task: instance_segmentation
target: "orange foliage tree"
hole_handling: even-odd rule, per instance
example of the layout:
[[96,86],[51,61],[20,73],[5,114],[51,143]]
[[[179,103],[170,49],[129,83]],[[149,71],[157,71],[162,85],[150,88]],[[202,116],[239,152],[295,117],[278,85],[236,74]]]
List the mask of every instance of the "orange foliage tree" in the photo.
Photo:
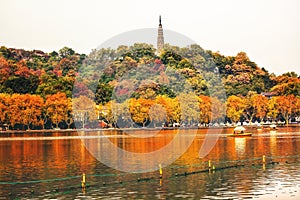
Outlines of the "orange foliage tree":
[[211,107],[212,113],[211,117],[212,121],[221,120],[219,121],[224,121],[224,119],[226,111],[226,107],[225,103],[221,102],[218,98],[214,97],[211,97]]
[[245,110],[244,115],[251,123],[254,116],[260,119],[262,121],[267,114],[268,108],[268,98],[260,94],[255,93],[257,92],[252,92],[250,91],[246,97],[245,100],[246,107]]
[[296,113],[299,108],[297,108],[297,97],[296,97],[293,95],[289,95],[285,96],[279,96],[276,100],[276,104],[277,102],[278,109],[282,116],[285,120],[287,125],[292,116]]
[[0,125],[6,123],[7,123],[7,119],[8,107],[7,103],[9,96],[8,94],[4,94],[0,93]]
[[13,94],[10,98],[9,97],[7,102],[8,104],[8,110],[7,115],[9,123],[12,128],[13,129],[16,124],[21,124],[22,122],[22,113],[21,111],[24,105],[22,101],[22,95],[18,94]]
[[11,68],[8,62],[5,58],[1,57],[0,58],[0,83],[2,83],[9,78],[9,77],[11,73]]
[[200,98],[199,99],[200,119],[201,122],[207,123],[211,122],[212,115],[211,102],[211,98],[207,96],[202,95],[198,97]]
[[66,119],[70,110],[69,103],[70,99],[67,98],[65,93],[60,93],[59,91],[59,93],[51,95],[49,95],[46,97],[45,108],[44,106],[45,112],[49,117],[53,124],[54,123],[56,126],[57,129],[59,124],[59,123]]
[[43,98],[37,95],[32,95],[26,94],[24,95],[20,95],[21,107],[20,113],[22,114],[21,122],[23,125],[27,125],[27,129],[30,129],[30,125],[42,125],[43,123],[42,119],[41,119],[44,102]]
[[[259,120],[264,120],[262,119],[266,116],[268,109],[268,98],[262,95],[258,94],[251,96],[251,101],[253,108],[253,114],[257,117],[261,119]],[[252,119],[251,120],[252,122]]]

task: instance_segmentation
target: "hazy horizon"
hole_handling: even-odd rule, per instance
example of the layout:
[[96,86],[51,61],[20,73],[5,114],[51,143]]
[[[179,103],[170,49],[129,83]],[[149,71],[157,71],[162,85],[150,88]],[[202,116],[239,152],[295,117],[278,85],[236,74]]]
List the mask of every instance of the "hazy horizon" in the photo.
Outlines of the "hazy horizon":
[[[300,51],[300,16],[297,14],[300,2],[296,0],[268,0],[264,1],[254,0],[240,1],[236,0],[188,1],[166,1],[161,2],[157,0],[144,2],[134,0],[122,1],[113,0],[104,2],[95,0],[83,1],[73,1],[69,0],[61,1],[47,1],[29,0],[25,1],[17,0],[0,0],[0,25],[2,29],[0,33],[0,46],[30,50],[36,49],[48,52],[57,51],[66,45],[80,53],[87,53],[120,34],[135,30],[149,28],[158,28],[158,16],[162,15],[162,23],[164,30],[175,31],[189,38],[206,50],[217,51],[226,56],[234,56],[240,51],[246,52],[250,59],[258,65],[277,75],[293,71],[300,75],[300,62],[296,54]],[[156,41],[157,33],[152,36]],[[168,42],[167,33],[164,40]]]

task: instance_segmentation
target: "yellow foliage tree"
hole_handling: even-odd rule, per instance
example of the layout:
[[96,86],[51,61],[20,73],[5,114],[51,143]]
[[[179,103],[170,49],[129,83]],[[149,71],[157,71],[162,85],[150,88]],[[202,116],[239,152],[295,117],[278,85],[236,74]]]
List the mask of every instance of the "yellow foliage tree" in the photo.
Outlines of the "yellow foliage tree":
[[246,104],[244,99],[240,97],[233,95],[227,99],[226,105],[227,109],[226,111],[227,115],[227,117],[231,119],[232,122],[238,122],[240,119],[243,113],[245,108],[246,108]]
[[267,114],[268,118],[276,119],[279,113],[277,102],[277,97],[272,97],[272,98],[268,100],[267,106],[268,110]]
[[91,99],[85,96],[79,96],[78,98],[74,98],[72,102],[73,106],[73,111],[71,112],[74,112],[75,118],[77,121],[81,121],[84,128],[84,124],[88,121],[90,121],[91,122],[96,120],[98,116],[98,113],[96,107],[96,103]]
[[190,126],[191,122],[199,122],[200,117],[199,116],[199,98],[193,93],[182,93],[178,96],[178,100],[180,104],[181,114],[181,120],[187,122],[188,126],[189,124]]
[[70,100],[67,98],[65,93],[60,93],[61,92],[52,95],[48,95],[46,98],[45,106],[44,107],[46,111],[45,111],[48,115],[52,122],[53,123],[57,126],[55,127],[58,128],[59,123],[66,119],[68,115],[70,107],[68,105]]
[[141,123],[145,128],[145,125],[149,120],[150,119],[149,114],[151,106],[154,104],[154,101],[152,100],[141,98],[139,99],[131,99],[129,108],[133,121],[137,123]]
[[179,122],[180,120],[181,115],[180,106],[177,98],[172,99],[164,95],[159,95],[158,97],[157,95],[155,102],[160,105],[162,106],[166,113],[166,121],[171,122]]

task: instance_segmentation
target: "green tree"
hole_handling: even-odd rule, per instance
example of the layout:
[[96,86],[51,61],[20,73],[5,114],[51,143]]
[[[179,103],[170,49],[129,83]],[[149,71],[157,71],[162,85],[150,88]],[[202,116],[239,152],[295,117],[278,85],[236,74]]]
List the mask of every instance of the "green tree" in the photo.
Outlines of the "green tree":
[[96,104],[92,99],[85,96],[79,96],[78,98],[74,98],[72,103],[73,107],[74,116],[75,120],[82,122],[83,128],[86,123],[96,121],[98,117],[97,109],[96,108]]
[[75,51],[72,49],[68,47],[63,47],[63,48],[59,50],[59,56],[62,58],[67,58],[75,54]]
[[180,105],[181,113],[181,117],[182,121],[187,122],[188,125],[191,125],[192,122],[199,122],[199,98],[193,93],[183,93],[179,94],[178,98]]

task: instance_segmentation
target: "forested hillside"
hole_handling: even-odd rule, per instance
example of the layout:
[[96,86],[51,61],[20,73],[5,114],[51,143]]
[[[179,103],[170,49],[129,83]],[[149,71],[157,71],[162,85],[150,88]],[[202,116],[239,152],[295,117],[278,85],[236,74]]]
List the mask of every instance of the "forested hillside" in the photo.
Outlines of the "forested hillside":
[[[79,102],[87,102],[94,107],[97,112],[84,114],[89,121],[101,119],[114,127],[122,117],[122,123],[145,125],[152,122],[155,127],[157,122],[202,123],[246,120],[250,121],[271,119],[276,120],[281,119],[287,121],[295,118],[299,113],[300,76],[292,72],[276,76],[249,59],[245,52],[241,52],[234,56],[224,56],[219,53],[205,50],[198,45],[192,45],[183,48],[172,46],[167,44],[162,52],[158,55],[155,48],[151,45],[145,44],[135,44],[131,46],[120,46],[116,49],[105,48],[94,50],[88,55],[76,53],[73,49],[65,47],[57,52],[45,53],[39,50],[29,51],[4,47],[0,47],[0,124],[9,124],[11,129],[17,126],[24,128],[61,127],[74,126],[73,121],[83,121],[72,109],[72,103],[77,102],[77,107],[84,111],[84,106]],[[188,117],[179,108],[185,107],[180,99],[186,98],[190,100],[194,98],[198,108],[191,109]],[[125,107],[122,112],[109,110],[112,104]],[[22,121],[14,118],[15,112],[28,119]],[[165,114],[159,116],[156,112],[163,113],[159,110],[164,110]],[[226,103],[226,108],[222,108],[221,103]],[[290,108],[282,108],[286,105],[290,105]],[[54,113],[54,110],[62,111]]]

